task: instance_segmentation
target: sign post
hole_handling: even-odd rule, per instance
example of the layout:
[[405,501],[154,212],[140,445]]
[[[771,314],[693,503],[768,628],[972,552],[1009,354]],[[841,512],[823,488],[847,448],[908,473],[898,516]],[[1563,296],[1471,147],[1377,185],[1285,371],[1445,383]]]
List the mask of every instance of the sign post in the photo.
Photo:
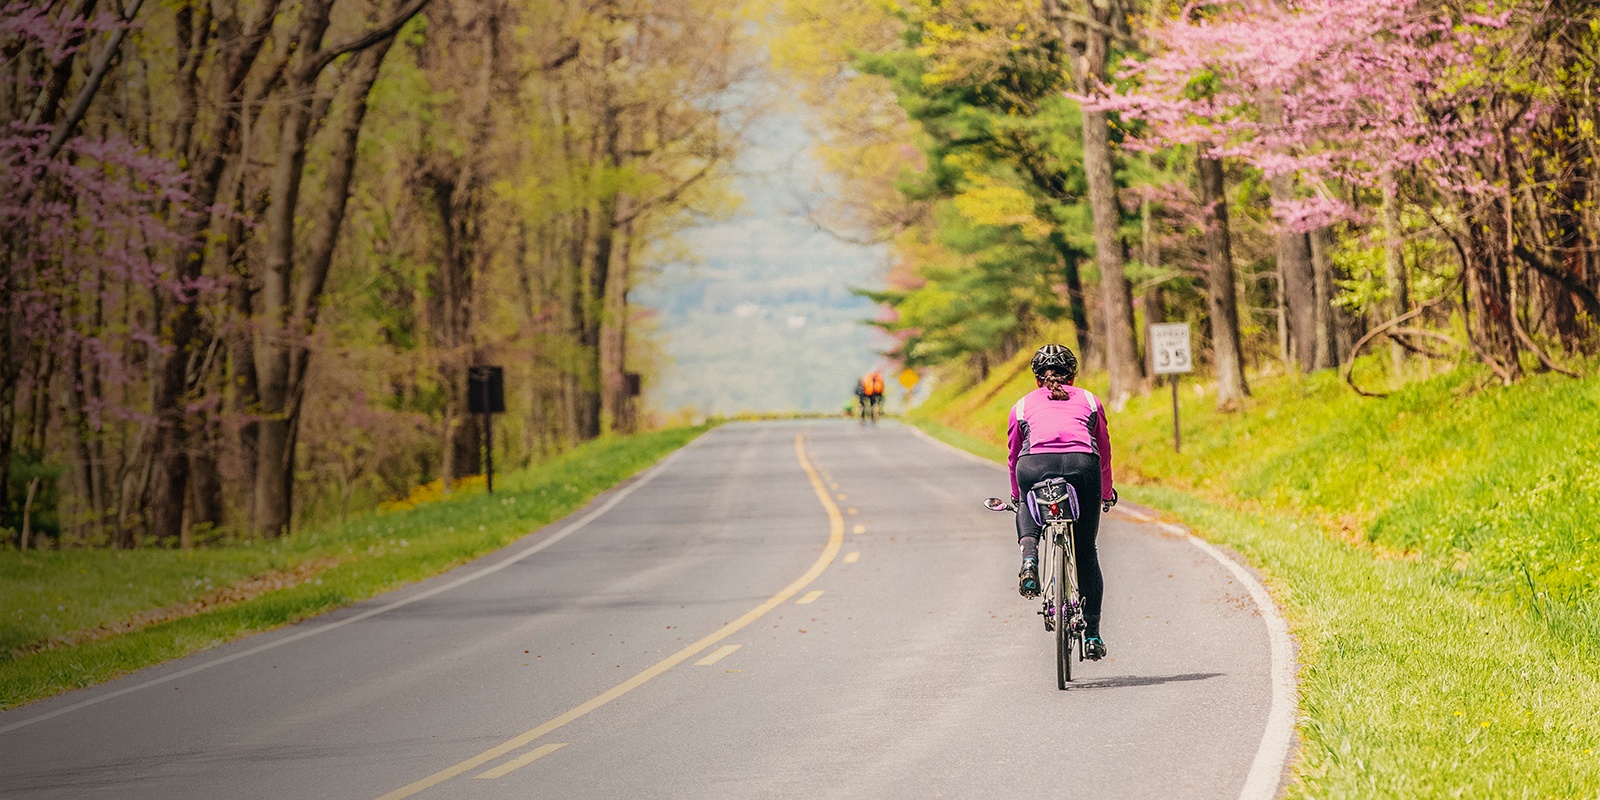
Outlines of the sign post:
[[1192,371],[1191,337],[1188,323],[1150,324],[1148,346],[1153,374],[1170,375],[1172,391],[1174,447],[1175,452],[1181,452],[1181,438],[1179,422],[1178,386],[1180,374]]
[[492,414],[505,412],[502,366],[471,366],[469,370],[469,413],[481,414],[484,437],[486,488],[490,494],[493,490],[492,431]]
[[905,400],[907,409],[909,410],[914,389],[919,381],[919,375],[915,370],[908,367],[903,370],[898,377],[898,381],[905,390]]

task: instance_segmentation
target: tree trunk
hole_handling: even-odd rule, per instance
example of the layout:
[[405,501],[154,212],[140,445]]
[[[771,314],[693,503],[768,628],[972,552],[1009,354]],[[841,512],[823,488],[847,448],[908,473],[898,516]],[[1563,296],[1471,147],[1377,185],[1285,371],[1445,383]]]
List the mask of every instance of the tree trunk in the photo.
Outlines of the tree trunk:
[[1234,267],[1232,261],[1230,231],[1221,160],[1201,155],[1197,163],[1202,204],[1207,213],[1206,248],[1208,265],[1207,284],[1218,392],[1217,403],[1219,408],[1226,410],[1235,408],[1240,400],[1248,395],[1239,329]]
[[[1303,371],[1309,372],[1317,368],[1317,312],[1318,302],[1315,271],[1309,238],[1305,233],[1295,232],[1282,227],[1277,235],[1277,261],[1280,292],[1280,337],[1286,309],[1287,345],[1283,347],[1286,365],[1292,359],[1298,362]],[[1268,179],[1271,196],[1275,204],[1289,203],[1295,196],[1294,177],[1289,174],[1280,174]],[[1277,126],[1283,123],[1282,108],[1276,97],[1270,97],[1261,102],[1263,118],[1269,125]]]
[[1331,252],[1333,245],[1333,233],[1330,227],[1322,227],[1312,232],[1308,238],[1310,245],[1316,297],[1314,323],[1315,337],[1315,350],[1311,361],[1313,370],[1337,367],[1342,359],[1338,333],[1341,327],[1339,310],[1333,305],[1335,290]]
[[1050,240],[1057,252],[1059,265],[1062,270],[1063,280],[1067,290],[1067,305],[1072,322],[1080,361],[1085,364],[1097,363],[1095,345],[1096,339],[1091,332],[1079,266],[1082,253],[1072,247],[1063,234],[1058,230],[1050,232]]
[[[87,514],[88,524],[79,530],[81,537],[98,545],[104,532],[105,502],[102,460],[96,455],[97,433],[89,418],[89,397],[99,397],[99,382],[96,372],[98,368],[93,359],[85,360],[83,356],[87,344],[80,341],[73,350],[70,367],[72,379],[70,388],[76,431],[75,444],[80,482]],[[97,291],[95,301],[97,310],[94,328],[99,329],[98,318],[102,295]]]
[[[602,431],[602,414],[605,374],[605,366],[601,338],[618,229],[620,195],[615,190],[606,190],[597,204],[595,246],[583,287],[583,315],[579,341],[585,363],[584,370],[588,379],[582,385],[580,412],[580,436],[585,439],[596,438]],[[618,107],[611,75],[607,75],[602,86],[598,125],[600,132],[598,165],[604,170],[617,170],[622,162],[621,142],[622,108]],[[604,62],[608,67],[621,59],[621,47],[613,38],[605,43]]]
[[428,40],[419,55],[419,65],[426,71],[442,74],[443,85],[435,88],[442,95],[460,98],[440,110],[463,121],[465,142],[442,141],[424,155],[423,179],[434,202],[442,244],[437,267],[429,276],[432,343],[441,352],[440,379],[446,384],[448,396],[445,411],[444,478],[447,485],[463,477],[482,473],[482,417],[470,413],[467,393],[469,368],[482,360],[474,328],[480,280],[492,245],[486,240],[487,224],[488,161],[491,157],[492,109],[498,65],[498,4],[478,2],[454,7],[436,6],[428,15]]
[[[1125,245],[1120,232],[1122,214],[1117,195],[1108,113],[1083,109],[1083,163],[1088,185],[1096,246],[1095,261],[1101,273],[1100,291],[1105,329],[1104,350],[1109,377],[1109,402],[1113,409],[1121,409],[1132,393],[1146,391],[1144,367],[1139,359],[1130,286],[1125,275]],[[1099,93],[1105,80],[1110,48],[1109,30],[1125,28],[1125,15],[1120,1],[1081,3],[1076,16],[1063,13],[1056,0],[1045,0],[1045,13],[1055,22],[1067,48],[1067,63],[1077,91],[1085,96]],[[1078,17],[1093,23],[1084,25]]]
[[1275,318],[1278,341],[1279,357],[1284,366],[1286,373],[1291,369],[1293,360],[1291,339],[1289,329],[1284,288],[1284,273],[1283,264],[1280,259],[1275,265],[1274,274],[1274,298]]
[[633,236],[631,223],[624,223],[617,232],[618,241],[605,292],[604,325],[601,338],[601,369],[603,393],[602,417],[609,430],[625,433],[633,432],[629,412],[631,401],[626,374],[627,300],[631,267]]
[[[280,123],[278,146],[264,228],[265,255],[259,311],[267,333],[255,340],[255,363],[260,387],[261,415],[252,520],[256,533],[274,538],[288,532],[292,519],[294,446],[311,353],[307,340],[315,331],[323,291],[347,205],[368,96],[393,39],[392,33],[368,44],[351,59],[342,83],[346,91],[340,120],[330,131],[331,148],[324,168],[323,199],[314,214],[300,207],[299,198],[311,128],[330,107],[326,102],[316,102],[318,78],[327,53],[318,49],[328,24],[329,2],[306,3],[296,36],[297,54]],[[298,276],[295,269],[297,221],[303,215],[315,222]]]
[[[1403,255],[1403,235],[1396,179],[1392,173],[1386,173],[1382,181],[1382,223],[1384,234],[1386,281],[1391,297],[1388,312],[1391,318],[1397,317],[1410,310],[1409,286]],[[1397,342],[1391,340],[1391,361],[1393,374],[1398,377],[1403,371],[1406,360],[1406,350]]]
[[[235,325],[229,337],[229,353],[232,424],[234,464],[241,486],[254,487],[259,453],[259,387],[253,353],[255,346],[251,326],[247,324]],[[229,290],[230,308],[238,321],[252,320],[253,292],[244,274],[239,274]],[[253,521],[253,503],[247,497],[241,508],[246,530],[256,530]]]
[[467,389],[469,368],[477,361],[472,332],[475,259],[481,203],[474,199],[479,187],[458,184],[459,179],[472,180],[465,167],[455,165],[436,165],[427,181],[439,219],[442,245],[436,269],[429,275],[431,339],[440,357],[438,371],[446,391],[443,477],[447,486],[464,477],[478,474],[479,425],[469,411]]
[[[1309,372],[1316,368],[1317,306],[1316,278],[1307,234],[1283,230],[1278,237],[1278,257],[1283,292],[1287,307],[1289,333],[1292,340],[1294,354],[1302,370]],[[1279,180],[1274,179],[1276,195]],[[1285,175],[1281,180],[1287,182]]]
[[[153,433],[148,528],[157,541],[169,542],[181,538],[184,506],[190,472],[188,444],[191,434],[185,408],[191,381],[190,366],[203,342],[198,298],[192,291],[175,296],[167,323],[173,348],[159,370],[152,391],[152,409],[158,420]],[[225,111],[216,112],[206,136],[197,141],[192,133],[197,116],[191,110],[179,114],[172,138],[182,150],[190,167],[191,209],[208,210],[217,202],[223,175],[238,151],[241,115]],[[236,17],[226,16],[217,24],[217,32],[230,34],[217,50],[216,98],[219,109],[233,109],[246,98],[248,78],[270,32],[279,0],[270,1],[253,27],[243,31]],[[180,242],[171,261],[180,286],[191,285],[201,277],[208,245],[211,218],[208,213],[193,213],[179,217]],[[192,30],[181,62],[178,98],[181,110],[198,108],[199,62],[212,47],[210,15],[204,11]]]
[[0,318],[0,520],[9,517],[10,479],[10,470],[15,424],[15,399],[18,374],[17,364],[19,360],[13,350],[16,340],[11,336],[12,322],[11,316],[12,308],[8,277],[0,277],[0,301],[3,305],[4,318]]
[[194,547],[193,533],[196,525],[204,525],[213,529],[221,525],[223,517],[223,486],[220,478],[219,461],[212,443],[206,442],[190,458],[190,471],[191,477],[187,521],[180,538],[180,545],[184,550]]
[[[1165,321],[1165,297],[1162,283],[1154,282],[1146,288],[1141,300],[1145,324],[1146,358],[1144,362],[1148,371],[1154,368],[1149,362],[1152,357],[1149,347],[1151,326]],[[1159,248],[1156,241],[1151,203],[1146,199],[1141,205],[1141,259],[1150,270],[1159,270],[1161,259]]]
[[1110,379],[1109,400],[1112,409],[1120,409],[1134,392],[1143,392],[1144,371],[1138,354],[1130,287],[1125,274],[1124,251],[1125,244],[1120,234],[1121,212],[1112,170],[1112,156],[1107,115],[1103,112],[1084,111],[1084,166],[1088,177],[1096,243],[1096,262],[1101,274],[1101,293],[1105,324],[1105,355]]

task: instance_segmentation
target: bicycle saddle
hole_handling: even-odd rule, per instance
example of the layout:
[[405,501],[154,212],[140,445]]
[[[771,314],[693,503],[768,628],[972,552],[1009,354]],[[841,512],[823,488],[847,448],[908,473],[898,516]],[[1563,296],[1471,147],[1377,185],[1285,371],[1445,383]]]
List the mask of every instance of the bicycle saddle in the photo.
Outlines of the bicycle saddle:
[[1027,493],[1027,506],[1037,524],[1042,526],[1048,521],[1059,519],[1074,521],[1078,520],[1080,515],[1078,500],[1075,489],[1063,478],[1051,478],[1035,484]]

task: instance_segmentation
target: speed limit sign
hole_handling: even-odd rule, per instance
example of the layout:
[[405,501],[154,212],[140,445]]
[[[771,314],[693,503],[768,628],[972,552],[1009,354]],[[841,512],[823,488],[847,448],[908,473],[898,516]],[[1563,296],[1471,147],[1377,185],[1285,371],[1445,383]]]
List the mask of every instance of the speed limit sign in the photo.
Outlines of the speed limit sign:
[[1187,323],[1150,324],[1147,343],[1152,372],[1157,375],[1172,375],[1171,383],[1172,395],[1174,448],[1176,453],[1181,450],[1181,439],[1178,400],[1178,374],[1191,372],[1193,368],[1190,329]]
[[1169,323],[1167,324],[1152,324],[1149,329],[1149,348],[1152,372],[1157,375],[1174,374],[1191,372],[1193,367],[1190,330],[1188,323]]

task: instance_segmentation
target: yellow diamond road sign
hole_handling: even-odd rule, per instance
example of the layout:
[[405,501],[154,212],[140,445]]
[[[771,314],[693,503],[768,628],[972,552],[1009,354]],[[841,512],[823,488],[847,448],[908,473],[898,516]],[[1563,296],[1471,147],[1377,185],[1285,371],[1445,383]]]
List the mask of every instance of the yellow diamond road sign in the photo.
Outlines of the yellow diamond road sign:
[[910,390],[918,383],[919,377],[915,370],[908,368],[899,373],[899,382],[905,389]]

